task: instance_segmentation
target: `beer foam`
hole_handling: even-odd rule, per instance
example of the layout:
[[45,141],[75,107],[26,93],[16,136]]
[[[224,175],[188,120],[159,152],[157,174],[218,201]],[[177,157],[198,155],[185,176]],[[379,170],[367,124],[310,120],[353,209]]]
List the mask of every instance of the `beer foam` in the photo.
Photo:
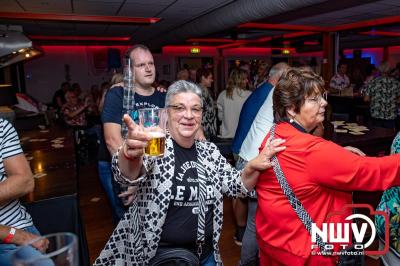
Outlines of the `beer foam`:
[[152,132],[147,132],[151,137],[152,138],[161,138],[165,137],[165,133],[156,131],[150,131]]

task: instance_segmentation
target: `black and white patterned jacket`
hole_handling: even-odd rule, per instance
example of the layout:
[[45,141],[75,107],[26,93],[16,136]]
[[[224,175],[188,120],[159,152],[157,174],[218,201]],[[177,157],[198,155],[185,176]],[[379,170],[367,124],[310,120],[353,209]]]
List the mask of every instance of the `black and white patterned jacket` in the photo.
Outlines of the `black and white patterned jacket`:
[[[134,181],[129,181],[123,177],[118,167],[118,152],[114,154],[112,163],[114,176],[118,182],[131,185],[136,183],[137,187],[136,199],[117,226],[100,255],[93,265],[147,265],[150,259],[155,255],[162,232],[162,228],[166,218],[171,195],[172,179],[174,175],[175,160],[172,139],[167,135],[165,153],[163,157],[154,159],[145,158],[143,163],[147,173]],[[197,158],[197,173],[204,172],[212,182],[214,188],[215,200],[213,211],[213,244],[217,265],[222,265],[218,244],[222,228],[223,218],[223,194],[233,197],[245,197],[248,192],[241,181],[240,172],[233,168],[220,153],[216,145],[209,142],[196,142]]]

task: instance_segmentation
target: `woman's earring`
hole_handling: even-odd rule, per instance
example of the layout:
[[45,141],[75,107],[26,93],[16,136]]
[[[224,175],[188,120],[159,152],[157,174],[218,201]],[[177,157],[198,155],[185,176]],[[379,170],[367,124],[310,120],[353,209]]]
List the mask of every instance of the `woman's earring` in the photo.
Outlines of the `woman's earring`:
[[294,122],[294,119],[292,118],[290,118],[289,122],[292,123]]

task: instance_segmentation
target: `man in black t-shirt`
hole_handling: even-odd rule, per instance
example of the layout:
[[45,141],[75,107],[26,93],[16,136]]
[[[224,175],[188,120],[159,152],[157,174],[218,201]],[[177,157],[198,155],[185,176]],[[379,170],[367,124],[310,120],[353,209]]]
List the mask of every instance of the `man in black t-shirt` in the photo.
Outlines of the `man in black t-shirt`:
[[[143,45],[135,45],[127,51],[133,63],[133,68],[135,79],[135,93],[134,97],[135,103],[135,110],[146,108],[163,108],[165,104],[165,93],[162,93],[156,90],[152,85],[155,79],[155,67],[153,57],[149,49]],[[123,141],[121,133],[123,110],[123,86],[114,86],[106,93],[102,114],[102,118],[105,142],[110,153],[113,154],[122,145]],[[131,196],[130,198],[125,200],[125,204],[129,205],[133,199]],[[129,191],[123,195],[125,196],[129,195]]]

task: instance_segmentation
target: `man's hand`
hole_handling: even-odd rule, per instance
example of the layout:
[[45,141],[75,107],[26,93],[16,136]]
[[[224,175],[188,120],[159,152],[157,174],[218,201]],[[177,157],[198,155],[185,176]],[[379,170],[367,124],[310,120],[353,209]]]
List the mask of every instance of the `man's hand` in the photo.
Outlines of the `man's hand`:
[[149,140],[152,138],[144,131],[142,127],[138,125],[133,121],[129,115],[125,114],[123,118],[124,122],[127,126],[128,132],[125,142],[123,146],[122,151],[127,158],[133,159],[137,158],[137,159],[141,158],[144,154],[144,149],[147,145]]
[[[38,235],[33,234],[20,229],[16,229],[16,232],[12,241],[12,243],[16,244],[17,245],[25,245],[37,239],[41,237]],[[31,245],[43,253],[48,248],[49,242],[48,240],[43,238],[36,241]]]
[[123,87],[123,82],[118,82],[120,83],[113,84],[110,88],[110,89],[116,87]]
[[165,93],[167,92],[167,89],[161,86],[157,86],[159,87],[156,87],[156,90],[160,92]]

